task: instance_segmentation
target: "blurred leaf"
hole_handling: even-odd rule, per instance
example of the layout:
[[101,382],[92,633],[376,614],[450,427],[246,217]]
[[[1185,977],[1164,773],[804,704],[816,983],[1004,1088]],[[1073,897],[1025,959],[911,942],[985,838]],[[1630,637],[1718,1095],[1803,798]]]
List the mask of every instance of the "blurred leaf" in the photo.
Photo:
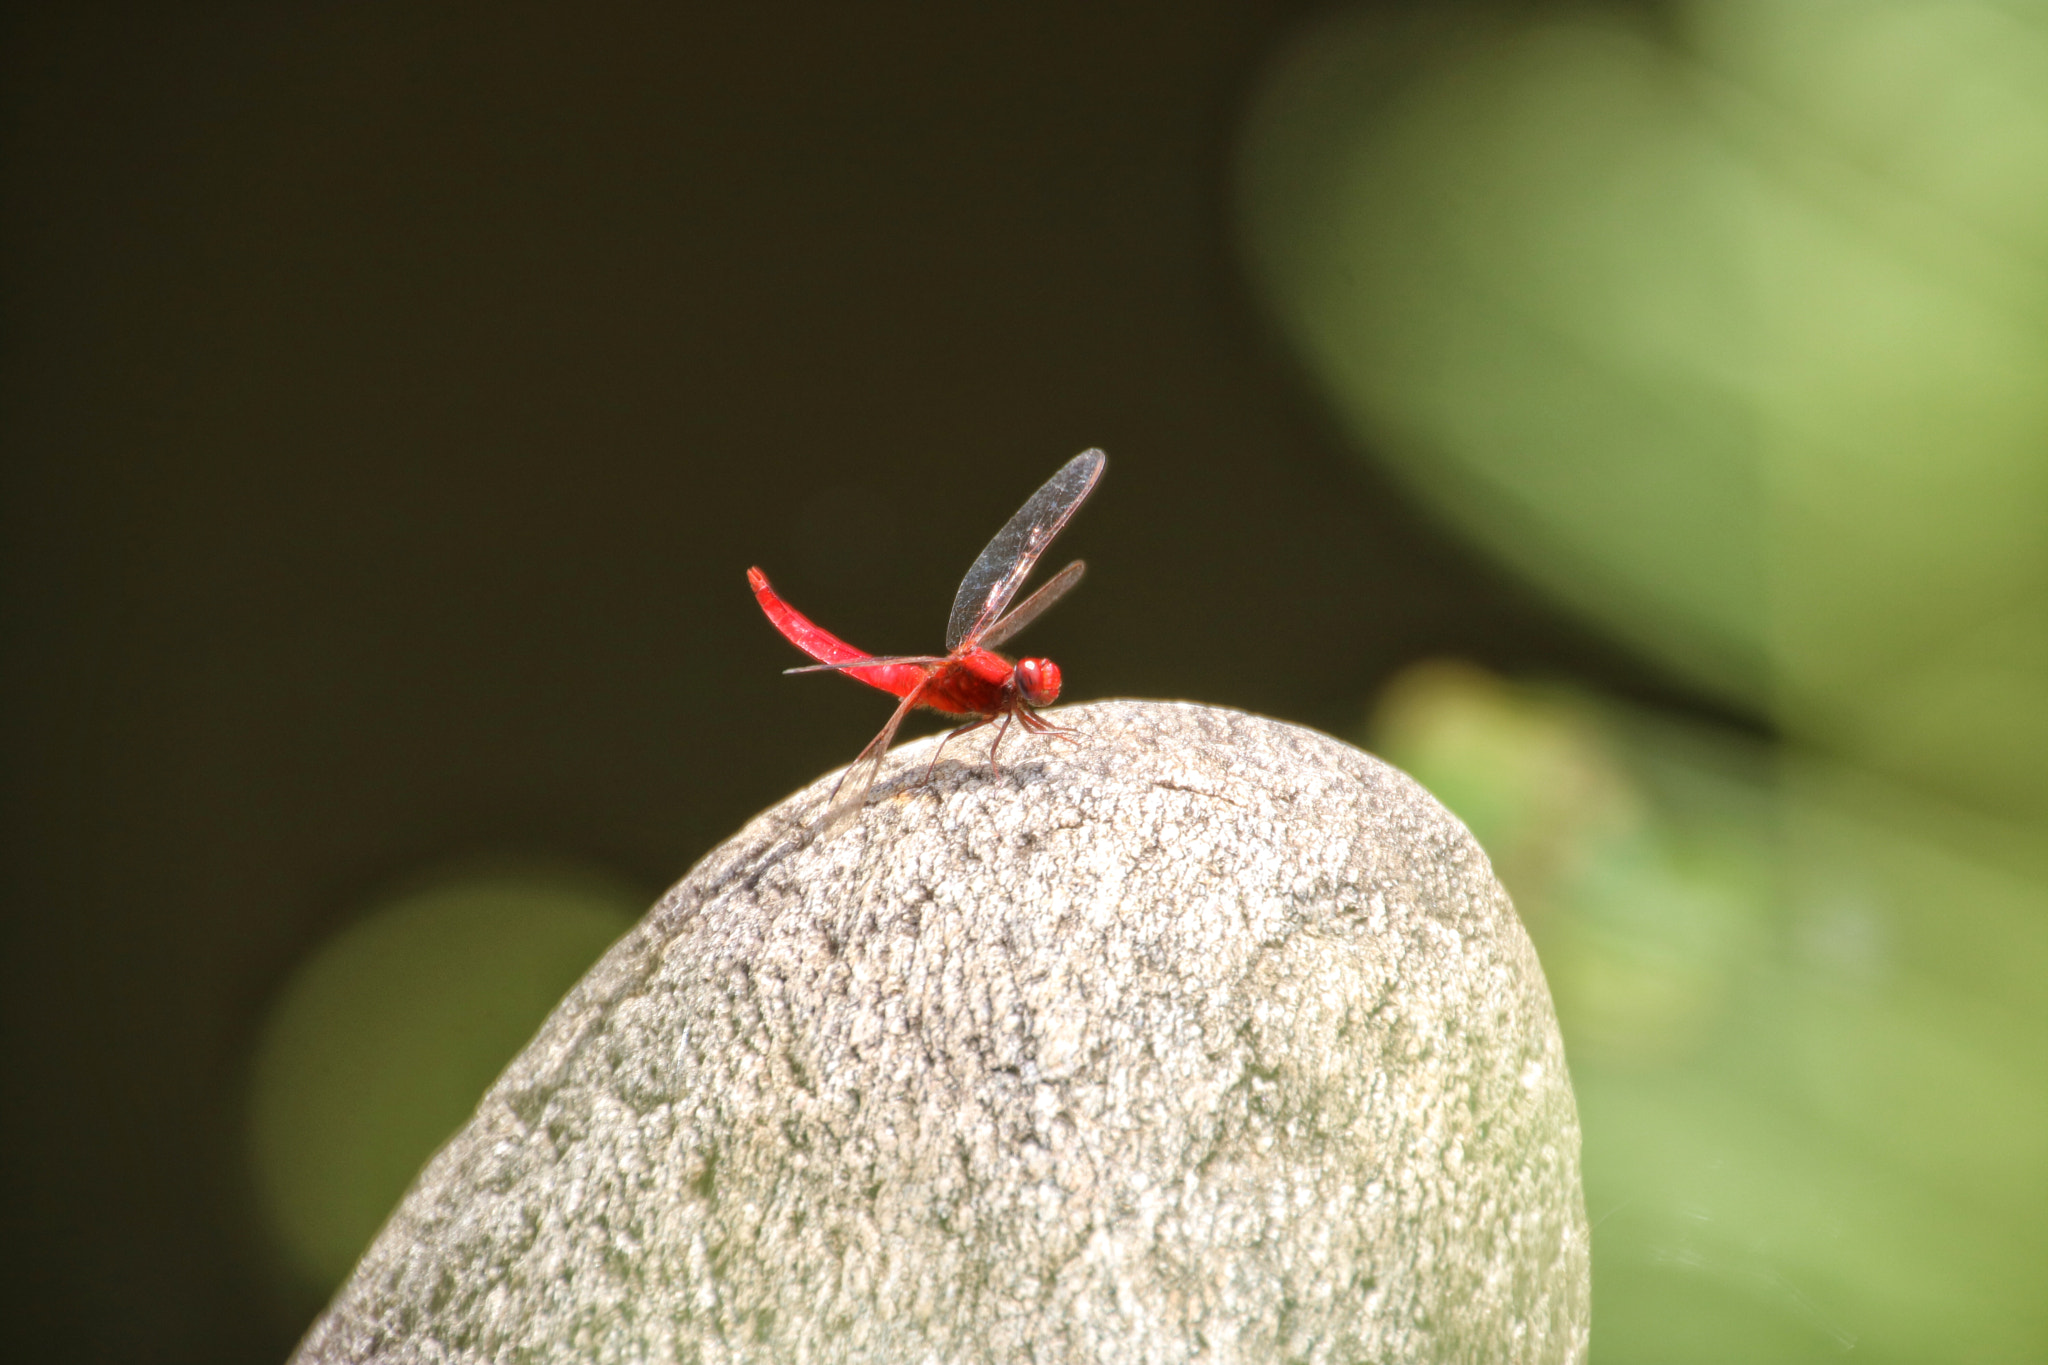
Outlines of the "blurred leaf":
[[1466,666],[1426,664],[1394,680],[1373,717],[1374,741],[1462,814],[1469,810],[1541,953],[1565,1033],[1584,1130],[1588,1209],[1595,1222],[1595,1360],[1804,1360],[1853,1352],[1874,1359],[2033,1359],[2048,1347],[2048,1017],[2048,870],[2035,850],[1966,815],[1829,764],[1770,757],[1754,745],[1559,690],[1518,686]]
[[1271,68],[1249,122],[1240,162],[1245,245],[1267,299],[1362,446],[1391,464],[1464,533],[1610,631],[1817,747],[1983,808],[2048,818],[2048,274],[2048,20],[2040,8],[1965,0],[1793,4],[1716,0],[1675,7],[1657,27],[1637,8],[1450,5],[1338,15],[1306,30]]

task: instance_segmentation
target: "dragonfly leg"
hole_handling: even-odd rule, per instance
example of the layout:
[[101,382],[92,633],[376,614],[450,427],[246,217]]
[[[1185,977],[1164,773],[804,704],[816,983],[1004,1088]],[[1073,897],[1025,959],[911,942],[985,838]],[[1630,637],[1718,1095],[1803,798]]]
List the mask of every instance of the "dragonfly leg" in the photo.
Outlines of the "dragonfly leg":
[[1078,732],[1068,727],[1056,725],[1028,710],[1020,710],[1017,717],[1024,726],[1034,732],[1075,743],[1079,743]]
[[992,723],[994,716],[986,716],[969,724],[950,731],[941,742],[934,754],[923,780],[928,782],[946,745],[956,738]]
[[904,718],[920,702],[925,686],[921,683],[905,695],[882,730],[861,753],[842,776],[829,799],[816,838],[829,838],[852,823],[864,804],[887,750]]
[[1000,778],[1000,771],[997,760],[998,751],[1012,719],[1022,713],[1017,708],[1003,713],[1001,725],[998,729],[990,754],[990,769],[992,778]]

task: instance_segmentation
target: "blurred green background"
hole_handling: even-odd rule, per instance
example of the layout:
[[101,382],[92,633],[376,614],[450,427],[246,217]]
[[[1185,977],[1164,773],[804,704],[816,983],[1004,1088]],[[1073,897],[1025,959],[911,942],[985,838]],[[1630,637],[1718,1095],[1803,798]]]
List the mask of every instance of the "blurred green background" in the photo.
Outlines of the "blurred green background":
[[1330,12],[1291,35],[1263,74],[1240,145],[1240,222],[1261,295],[1357,445],[1459,532],[1588,622],[1768,726],[1753,737],[1613,697],[1586,676],[1512,677],[1460,662],[1417,663],[1384,688],[1359,734],[1441,794],[1487,846],[1542,954],[1564,1027],[1585,1131],[1598,1361],[2048,1360],[2048,5],[1960,0],[1699,0],[1655,6],[1446,5]]
[[1694,5],[1188,4],[960,12],[926,6],[306,5],[13,7],[1,32],[5,690],[8,1356],[81,1362],[278,1360],[406,1181],[556,997],[662,888],[752,813],[859,749],[883,717],[863,689],[803,677],[743,588],[753,563],[818,621],[877,651],[934,646],[959,573],[1027,492],[1084,445],[1111,452],[1106,484],[1061,544],[1091,561],[1090,583],[1027,637],[1064,666],[1071,696],[1189,696],[1302,721],[1365,741],[1424,778],[1482,837],[1545,957],[1580,1092],[1595,1243],[1596,1361],[2048,1358],[2048,360],[2048,14],[2028,3],[1699,3]]

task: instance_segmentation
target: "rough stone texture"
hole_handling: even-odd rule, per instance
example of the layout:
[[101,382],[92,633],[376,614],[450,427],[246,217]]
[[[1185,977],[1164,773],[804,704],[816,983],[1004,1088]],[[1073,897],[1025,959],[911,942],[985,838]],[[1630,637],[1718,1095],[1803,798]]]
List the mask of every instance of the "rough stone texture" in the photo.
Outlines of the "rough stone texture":
[[928,785],[917,785],[931,740],[893,756],[855,829],[807,843],[799,819],[818,810],[829,780],[765,814],[704,860],[576,987],[421,1177],[296,1357],[300,1361],[906,1362],[1567,1361],[1584,1357],[1590,1299],[1577,1124],[1555,1020],[1534,954],[1484,856],[1461,826],[1406,776],[1327,736],[1253,716],[1190,705],[1118,702],[1068,709],[1080,746],[1011,738],[1000,778],[989,776],[984,745],[959,744]]

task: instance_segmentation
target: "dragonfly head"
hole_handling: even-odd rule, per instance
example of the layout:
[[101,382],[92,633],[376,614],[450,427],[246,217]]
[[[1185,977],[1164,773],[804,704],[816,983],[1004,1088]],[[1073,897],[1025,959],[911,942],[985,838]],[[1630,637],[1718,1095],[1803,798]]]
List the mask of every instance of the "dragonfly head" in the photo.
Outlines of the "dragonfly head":
[[1048,706],[1057,700],[1061,685],[1061,673],[1059,667],[1050,660],[1041,658],[1024,658],[1015,665],[1014,674],[1015,684],[1024,701],[1034,707]]

